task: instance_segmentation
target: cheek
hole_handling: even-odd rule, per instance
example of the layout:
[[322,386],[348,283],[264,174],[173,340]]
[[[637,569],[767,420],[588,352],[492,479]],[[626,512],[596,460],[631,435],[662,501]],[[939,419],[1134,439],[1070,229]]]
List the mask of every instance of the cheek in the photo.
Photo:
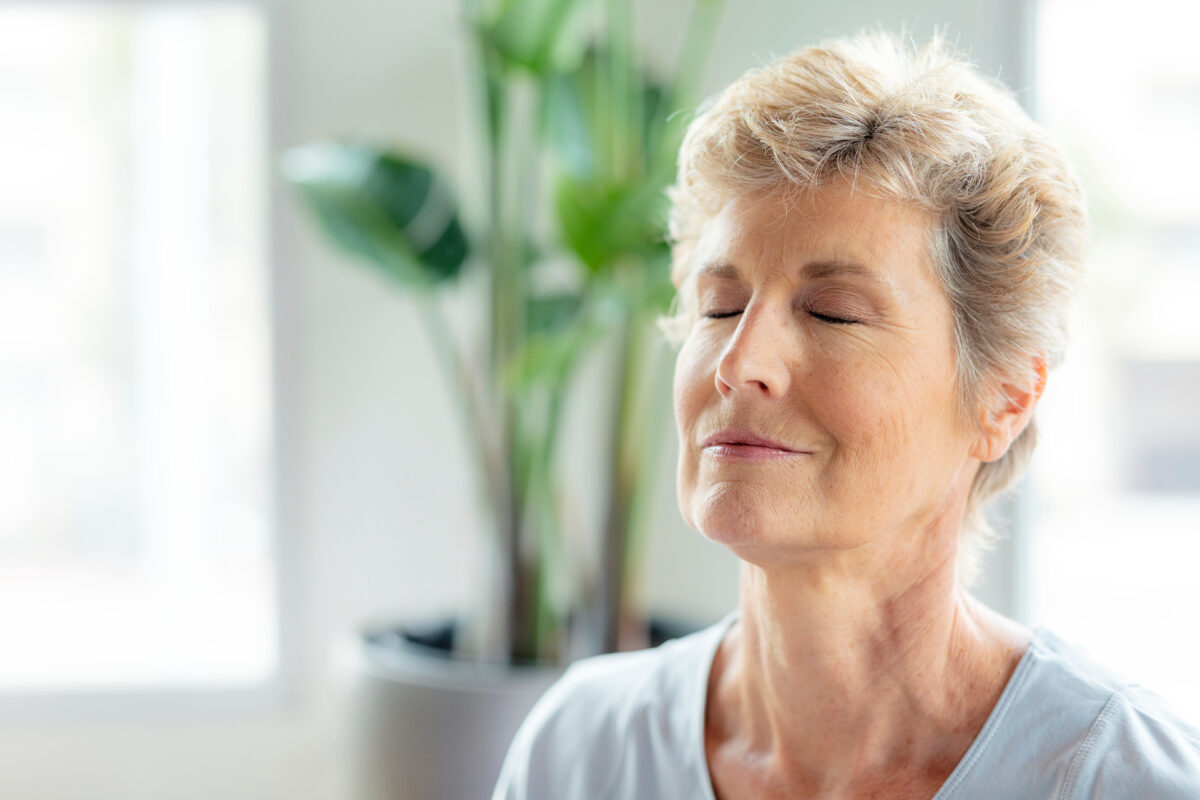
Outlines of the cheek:
[[800,378],[805,387],[804,393],[820,423],[840,443],[847,444],[903,438],[906,408],[911,387],[900,373],[878,357],[830,359],[819,364]]
[[884,498],[915,498],[942,483],[947,470],[952,470],[964,453],[951,368],[941,363],[920,363],[919,359],[900,364],[874,365],[853,379],[847,376],[828,385],[827,426],[837,443],[837,457],[846,469],[840,474],[854,476],[846,485],[855,496],[872,497],[885,504]]
[[712,347],[693,337],[689,337],[682,345],[676,360],[673,383],[673,399],[677,425],[681,434],[681,444],[683,434],[691,429],[710,394],[715,391]]
[[689,337],[682,345],[676,359],[673,383],[673,399],[679,442],[679,453],[676,481],[678,507],[686,524],[697,530],[694,512],[694,498],[699,478],[700,454],[694,442],[700,432],[697,428],[704,410],[715,390],[715,378],[710,368],[711,348],[693,337]]
[[824,425],[839,445],[840,455],[866,467],[883,462],[900,463],[922,455],[919,451],[933,444],[943,426],[940,421],[951,418],[946,403],[951,398],[952,388],[944,375],[935,375],[913,363],[901,364],[874,359],[869,362],[848,363],[832,367],[826,372],[820,386],[813,387],[823,399]]

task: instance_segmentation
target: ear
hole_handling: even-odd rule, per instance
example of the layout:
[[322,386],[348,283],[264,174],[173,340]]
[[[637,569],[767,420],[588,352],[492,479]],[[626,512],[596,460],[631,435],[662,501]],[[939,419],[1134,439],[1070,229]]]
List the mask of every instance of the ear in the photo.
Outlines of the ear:
[[1027,426],[1033,415],[1034,409],[1044,390],[1047,377],[1046,359],[1036,354],[1031,360],[1029,370],[1022,380],[1002,384],[992,398],[990,406],[979,409],[979,435],[969,454],[983,462],[996,461],[1004,455],[1011,444]]

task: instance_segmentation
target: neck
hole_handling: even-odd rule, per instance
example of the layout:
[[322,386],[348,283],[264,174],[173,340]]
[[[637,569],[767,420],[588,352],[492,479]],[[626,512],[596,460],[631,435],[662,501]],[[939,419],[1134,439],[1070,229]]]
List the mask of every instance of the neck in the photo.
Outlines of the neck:
[[899,548],[893,543],[823,558],[823,562],[768,566],[743,562],[740,604],[742,616],[720,648],[710,687],[713,733],[790,784],[830,793],[904,771],[947,775],[967,749],[997,701],[1028,640],[1027,632],[978,604],[957,586],[954,555],[957,532],[932,529],[922,536],[904,538],[919,545]]

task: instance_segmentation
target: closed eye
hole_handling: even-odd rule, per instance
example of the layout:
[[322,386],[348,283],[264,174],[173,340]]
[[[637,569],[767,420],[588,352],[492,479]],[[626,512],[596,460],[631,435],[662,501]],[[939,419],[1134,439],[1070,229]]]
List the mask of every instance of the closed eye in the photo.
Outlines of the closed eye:
[[837,317],[819,313],[814,311],[809,311],[810,316],[820,321],[831,324],[844,325],[858,324],[859,320],[850,319]]
[[[809,311],[810,316],[818,320],[829,324],[846,325],[859,324],[858,320],[837,317],[812,311]],[[718,311],[706,312],[703,316],[709,319],[721,319],[733,317],[742,313],[742,310],[731,310],[729,311]]]

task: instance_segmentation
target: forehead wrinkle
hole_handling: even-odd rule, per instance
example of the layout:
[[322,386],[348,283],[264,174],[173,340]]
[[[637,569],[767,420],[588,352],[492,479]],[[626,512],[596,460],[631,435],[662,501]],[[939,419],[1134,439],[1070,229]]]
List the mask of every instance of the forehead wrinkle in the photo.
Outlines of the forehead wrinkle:
[[[708,259],[686,276],[685,282],[693,285],[698,277],[744,284],[749,274],[760,270],[798,282],[822,279],[860,279],[864,285],[882,290],[890,298],[912,298],[914,288],[896,282],[902,276],[893,272],[898,244],[895,235],[933,226],[928,213],[904,204],[828,184],[815,191],[773,191],[730,197],[697,243],[696,251],[707,251]],[[846,214],[874,219],[875,224],[848,229]],[[917,258],[927,260],[925,236],[919,236],[922,241]],[[889,229],[887,236],[879,228]],[[912,211],[922,211],[914,217]]]

